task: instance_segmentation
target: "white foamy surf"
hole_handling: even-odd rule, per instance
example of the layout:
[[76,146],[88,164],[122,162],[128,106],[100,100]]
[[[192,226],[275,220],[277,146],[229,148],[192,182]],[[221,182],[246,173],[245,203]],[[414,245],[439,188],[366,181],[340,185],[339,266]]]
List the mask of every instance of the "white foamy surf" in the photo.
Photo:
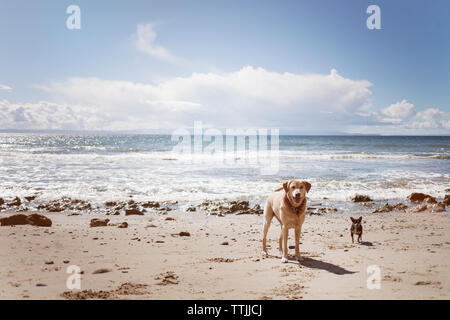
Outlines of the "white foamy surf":
[[442,198],[450,184],[450,137],[324,137],[280,136],[279,171],[272,175],[261,175],[260,167],[243,162],[232,154],[226,154],[226,163],[220,161],[219,155],[201,154],[173,154],[172,149],[174,144],[168,136],[138,135],[55,135],[20,134],[0,134],[0,198],[9,198],[36,195],[38,203],[67,197],[101,205],[108,201],[123,201],[131,197],[137,201],[178,201],[181,206],[200,203],[205,200],[247,200],[261,205],[268,193],[280,186],[283,180],[293,178],[309,180],[313,187],[309,195],[310,200],[343,203],[349,200],[356,194],[365,194],[378,201],[403,200],[412,192],[423,192]]

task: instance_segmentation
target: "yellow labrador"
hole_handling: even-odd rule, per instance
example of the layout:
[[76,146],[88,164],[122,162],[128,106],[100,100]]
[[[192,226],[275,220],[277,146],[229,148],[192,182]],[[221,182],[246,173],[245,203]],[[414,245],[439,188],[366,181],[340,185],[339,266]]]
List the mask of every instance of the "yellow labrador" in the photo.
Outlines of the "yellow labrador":
[[262,254],[267,256],[266,239],[267,233],[274,215],[280,223],[281,227],[281,232],[279,240],[279,250],[282,251],[282,257],[281,262],[286,263],[288,260],[288,251],[287,242],[289,229],[294,228],[295,230],[295,255],[298,261],[300,261],[299,241],[300,241],[301,228],[305,218],[306,206],[306,193],[311,189],[311,184],[305,181],[291,180],[283,182],[283,187],[276,189],[267,199],[264,210],[264,228],[262,244],[263,248]]

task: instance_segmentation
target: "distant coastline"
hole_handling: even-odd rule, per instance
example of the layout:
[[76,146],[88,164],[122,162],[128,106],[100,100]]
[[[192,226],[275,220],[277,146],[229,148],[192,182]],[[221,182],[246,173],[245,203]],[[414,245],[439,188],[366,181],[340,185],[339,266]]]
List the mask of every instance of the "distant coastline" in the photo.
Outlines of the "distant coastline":
[[[161,136],[171,135],[171,132],[161,132],[157,130],[153,131],[115,131],[93,130],[40,130],[26,129],[28,130],[20,129],[0,129],[0,133],[44,134],[62,134],[85,135],[90,135],[94,134],[103,135],[163,135]],[[450,134],[438,134],[416,135],[406,135],[402,134],[396,135],[391,134],[387,135],[378,134],[348,133],[343,132],[329,133],[283,133],[281,129],[280,136],[313,136],[334,137],[345,136],[384,137],[428,137],[426,136],[435,137],[450,137]]]

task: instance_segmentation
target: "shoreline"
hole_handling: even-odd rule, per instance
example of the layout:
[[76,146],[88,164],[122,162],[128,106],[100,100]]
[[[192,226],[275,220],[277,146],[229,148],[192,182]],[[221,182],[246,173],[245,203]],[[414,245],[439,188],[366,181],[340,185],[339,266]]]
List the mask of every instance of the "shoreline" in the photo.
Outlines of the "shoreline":
[[[20,197],[16,196],[5,198],[0,197],[0,214],[8,214],[16,212],[29,213],[29,212],[56,213],[71,212],[77,214],[102,214],[107,216],[114,215],[126,216],[131,215],[143,215],[150,212],[168,213],[172,211],[195,212],[205,212],[212,215],[221,214],[262,214],[265,201],[245,200],[246,197],[228,198],[213,200],[207,199],[200,202],[196,201],[175,201],[135,200],[131,195],[128,199],[114,200],[103,202],[84,200],[65,196],[52,200],[43,200],[36,194]],[[405,211],[412,210],[419,204],[428,204],[426,210],[440,210],[446,211],[450,205],[449,195],[450,189],[446,189],[437,197],[426,194],[413,192],[405,199],[400,198],[385,200],[375,200],[363,194],[355,194],[349,199],[345,201],[337,201],[324,197],[320,199],[308,199],[307,214],[318,215],[331,213],[346,214],[357,211],[363,214],[392,211],[400,208]],[[411,201],[410,197],[415,194],[423,196],[419,201]],[[441,203],[441,208],[434,208]],[[428,197],[430,201],[424,201]]]
[[[450,280],[447,276],[450,265],[450,215],[446,212],[382,212],[363,215],[363,244],[351,244],[349,215],[355,217],[360,213],[345,214],[307,215],[303,229],[300,248],[303,258],[300,265],[293,258],[293,249],[288,250],[292,259],[286,264],[281,264],[276,247],[279,229],[275,221],[268,233],[269,258],[261,258],[262,216],[247,214],[209,215],[174,210],[165,213],[147,212],[143,215],[122,216],[91,214],[71,216],[72,212],[50,213],[44,214],[54,222],[50,228],[25,225],[0,227],[0,240],[2,244],[2,258],[0,262],[0,299],[252,299],[450,299]],[[371,265],[379,265],[381,272],[381,289],[367,290],[367,267]],[[66,283],[69,276],[67,269],[71,264],[81,268],[81,290],[68,290]],[[108,218],[113,226],[89,227],[92,218]],[[289,235],[288,245],[293,246],[293,234]],[[123,222],[127,222],[128,228],[116,227]]]

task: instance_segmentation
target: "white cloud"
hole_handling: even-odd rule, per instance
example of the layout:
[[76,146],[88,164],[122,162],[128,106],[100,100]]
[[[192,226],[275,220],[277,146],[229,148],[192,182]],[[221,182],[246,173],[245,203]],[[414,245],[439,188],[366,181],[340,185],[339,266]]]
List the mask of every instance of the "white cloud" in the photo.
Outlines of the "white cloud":
[[12,88],[11,87],[6,85],[0,84],[0,90],[11,91],[12,91]]
[[409,134],[413,135],[432,134],[450,134],[450,125],[449,114],[442,111],[436,108],[429,108],[422,111],[416,111],[415,106],[403,99],[402,101],[395,103],[384,109],[366,114],[368,125],[356,125],[350,128],[349,132],[353,133],[392,134]]
[[181,127],[190,127],[199,119],[205,126],[221,128],[254,127],[279,128],[284,132],[301,133],[320,133],[351,132],[355,133],[410,134],[448,133],[450,124],[446,113],[432,108],[418,112],[412,103],[403,100],[378,111],[371,111],[371,82],[364,80],[355,80],[343,77],[334,69],[328,74],[308,74],[278,73],[248,66],[231,73],[195,73],[190,76],[166,79],[154,84],[105,80],[97,78],[70,78],[62,82],[55,82],[39,87],[50,94],[52,103],[22,104],[10,104],[4,101],[0,108],[0,115],[5,115],[0,128],[23,128],[101,130],[158,130],[168,132]]
[[62,105],[50,102],[43,101],[36,103],[10,103],[3,99],[0,103],[0,129],[44,129],[57,130],[61,129],[68,130],[85,130],[104,125],[107,119],[86,108],[79,106],[74,106]]
[[[300,74],[271,72],[261,68],[245,67],[238,71],[227,73],[195,73],[188,77],[167,79],[156,85],[121,81],[112,81],[95,78],[71,78],[61,83],[54,83],[41,87],[53,95],[54,101],[69,105],[74,104],[88,107],[111,117],[133,129],[147,129],[174,128],[182,126],[191,126],[195,120],[201,120],[206,124],[217,127],[262,126],[284,127],[302,131],[310,129],[317,130],[317,123],[324,119],[329,119],[329,125],[338,127],[339,123],[355,117],[355,112],[366,108],[370,105],[369,100],[371,83],[364,80],[360,81],[341,77],[334,68],[329,74]],[[107,129],[114,129],[111,124]]]
[[135,44],[137,49],[141,52],[161,60],[177,64],[181,64],[185,61],[183,59],[176,56],[167,49],[161,46],[155,44],[155,42],[157,35],[153,28],[152,24],[137,24],[137,33],[135,36]]
[[445,127],[445,121],[443,118],[445,117],[445,113],[435,108],[430,108],[418,113],[415,118],[415,121],[411,124],[413,128],[426,129],[434,129],[442,127]]
[[402,119],[409,118],[415,115],[414,106],[413,104],[409,103],[405,100],[402,100],[402,101],[392,104],[388,107],[380,111],[381,114],[391,119],[396,119],[397,122]]

